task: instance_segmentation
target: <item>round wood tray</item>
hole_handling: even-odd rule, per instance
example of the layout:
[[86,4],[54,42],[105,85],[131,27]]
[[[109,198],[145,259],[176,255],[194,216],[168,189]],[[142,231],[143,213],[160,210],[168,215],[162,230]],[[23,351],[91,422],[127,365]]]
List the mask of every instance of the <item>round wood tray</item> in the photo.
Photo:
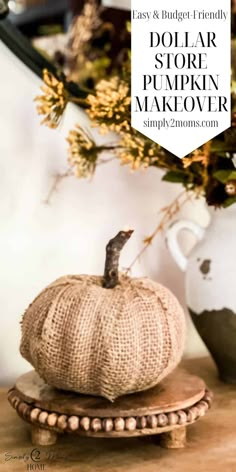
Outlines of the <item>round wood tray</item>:
[[155,387],[147,391],[121,397],[112,403],[103,398],[77,394],[72,392],[58,390],[46,384],[35,371],[22,375],[17,381],[15,385],[8,393],[8,398],[10,403],[22,419],[31,424],[32,442],[38,445],[47,445],[56,443],[58,433],[73,433],[95,437],[128,437],[161,434],[161,445],[170,448],[184,447],[186,431],[186,427],[204,416],[211,404],[212,398],[211,392],[207,391],[204,381],[198,377],[189,374],[180,369],[176,369],[175,371]]

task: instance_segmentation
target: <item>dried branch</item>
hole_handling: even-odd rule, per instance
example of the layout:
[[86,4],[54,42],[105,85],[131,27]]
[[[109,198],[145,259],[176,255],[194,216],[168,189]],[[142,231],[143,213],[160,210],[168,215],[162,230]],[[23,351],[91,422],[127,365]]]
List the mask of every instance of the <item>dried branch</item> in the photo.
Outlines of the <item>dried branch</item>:
[[45,205],[49,205],[51,201],[51,199],[53,195],[58,189],[58,187],[62,181],[63,180],[68,177],[72,176],[73,174],[71,170],[69,170],[63,174],[57,174],[54,176],[54,180],[52,185],[49,191],[47,196],[43,201],[43,202]]
[[136,256],[130,265],[125,271],[126,274],[128,274],[136,263],[141,257],[147,249],[152,243],[154,238],[156,237],[158,233],[162,232],[166,226],[185,204],[190,200],[192,196],[184,190],[184,191],[179,194],[171,203],[171,204],[166,207],[162,208],[160,211],[163,215],[161,219],[156,227],[150,236],[146,237],[143,242],[144,244],[142,248]]

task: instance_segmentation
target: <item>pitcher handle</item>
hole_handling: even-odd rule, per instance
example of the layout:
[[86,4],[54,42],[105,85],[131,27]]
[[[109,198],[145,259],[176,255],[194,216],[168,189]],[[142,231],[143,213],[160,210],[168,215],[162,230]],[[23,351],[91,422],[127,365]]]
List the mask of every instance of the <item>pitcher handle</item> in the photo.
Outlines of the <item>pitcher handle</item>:
[[173,258],[182,271],[186,271],[188,261],[186,257],[183,253],[179,245],[178,240],[178,235],[180,231],[184,229],[192,232],[196,237],[198,241],[203,239],[205,233],[205,229],[193,221],[189,220],[184,220],[184,219],[173,223],[168,229],[166,235],[166,240],[167,246]]

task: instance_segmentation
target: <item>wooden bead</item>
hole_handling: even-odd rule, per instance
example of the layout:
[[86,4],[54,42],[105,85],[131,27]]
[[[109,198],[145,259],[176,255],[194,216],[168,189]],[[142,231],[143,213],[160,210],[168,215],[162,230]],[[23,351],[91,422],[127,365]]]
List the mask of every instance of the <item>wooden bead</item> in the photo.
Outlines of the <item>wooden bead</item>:
[[178,413],[179,419],[178,424],[180,425],[184,425],[187,421],[187,416],[186,412],[182,411],[184,410],[179,410]]
[[30,409],[29,405],[24,402],[20,402],[17,408],[18,413],[22,416],[25,417],[26,417],[30,410]]
[[147,426],[147,418],[144,416],[140,417],[138,417],[137,420],[137,428],[141,429],[145,429]]
[[158,422],[158,426],[161,426],[162,427],[167,425],[168,423],[168,419],[166,414],[159,414],[157,417]]
[[179,419],[178,415],[174,412],[170,412],[170,414],[169,412],[167,416],[168,418],[168,423],[170,426],[175,425],[178,423]]
[[89,431],[90,427],[90,418],[88,417],[84,417],[80,419],[80,426],[83,431]]
[[125,423],[125,429],[129,431],[134,431],[136,428],[136,419],[133,417],[128,417],[130,418],[126,418]]
[[198,405],[197,407],[198,409],[198,415],[199,417],[203,417],[205,414],[205,409]]
[[13,407],[13,408],[17,409],[18,406],[20,402],[20,400],[17,396],[13,396],[11,400],[11,404]]
[[21,405],[26,404],[22,402],[21,401],[18,405],[17,410],[17,412],[21,413],[20,409],[21,411]]
[[14,395],[15,397],[15,392],[14,388],[13,388],[9,390],[7,394],[7,395],[9,402]]
[[206,412],[208,409],[208,403],[204,400],[203,400],[199,402],[199,405],[203,406],[205,409]]
[[43,411],[39,414],[38,419],[39,423],[42,424],[46,424],[48,416],[48,413],[45,411]]
[[67,416],[65,415],[60,415],[57,420],[57,425],[59,429],[64,430],[67,428]]
[[200,417],[204,416],[208,408],[208,406],[206,402],[201,401],[201,403],[200,401],[197,405],[198,413],[199,417]]
[[196,417],[194,413],[190,408],[186,413],[187,413],[187,420],[190,424],[191,423],[195,420]]
[[114,427],[115,431],[120,432],[120,431],[124,431],[125,427],[125,420],[123,418],[119,417],[117,418],[115,418],[114,423]]
[[37,420],[40,413],[41,413],[41,409],[37,408],[33,408],[30,413],[30,417],[31,421],[35,421]]
[[157,416],[155,415],[148,415],[147,418],[147,423],[148,427],[153,428],[157,428],[158,423]]
[[212,396],[211,394],[207,392],[204,397],[203,400],[207,402],[208,403],[208,407],[210,408],[212,403]]
[[76,416],[71,416],[70,418],[69,416],[68,423],[68,427],[71,431],[75,431],[79,429],[79,418]]
[[113,422],[112,418],[105,418],[102,423],[103,428],[105,432],[109,432],[113,430]]
[[198,412],[198,408],[195,406],[194,406],[190,408],[189,412],[191,412],[191,416],[193,419],[193,421],[198,418],[199,414]]
[[50,415],[49,413],[47,420],[47,424],[52,427],[56,425],[58,416],[56,413],[51,413]]
[[12,392],[11,390],[8,394],[8,401],[9,401],[12,406],[13,404],[13,399],[15,398],[15,394],[14,389]]
[[206,390],[204,398],[204,400],[206,396],[207,397],[212,401],[214,396],[212,391],[210,391]]
[[101,419],[97,418],[93,418],[91,422],[91,428],[93,432],[98,432],[102,430],[102,423]]

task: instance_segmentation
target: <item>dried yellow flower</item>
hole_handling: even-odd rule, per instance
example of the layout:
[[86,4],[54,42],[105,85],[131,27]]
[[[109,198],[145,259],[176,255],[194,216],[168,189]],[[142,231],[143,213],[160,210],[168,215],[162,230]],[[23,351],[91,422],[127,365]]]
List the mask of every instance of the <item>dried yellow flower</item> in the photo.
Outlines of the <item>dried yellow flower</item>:
[[65,87],[63,82],[58,80],[55,76],[46,69],[43,69],[43,77],[44,85],[40,87],[44,95],[37,96],[34,100],[38,103],[37,107],[37,111],[39,115],[44,115],[44,118],[41,123],[51,128],[56,128],[59,124],[63,113],[69,100],[69,95]]
[[67,139],[69,146],[69,154],[68,161],[71,166],[75,168],[75,175],[79,178],[85,178],[90,176],[94,173],[96,166],[96,162],[98,157],[99,149],[96,145],[94,141],[80,125],[76,125],[75,129],[71,130]]
[[88,95],[87,102],[89,106],[88,113],[91,120],[97,125],[99,124],[102,134],[112,131],[119,133],[123,131],[128,131],[130,128],[130,109],[131,101],[129,84],[115,76],[108,80],[101,80],[96,86],[95,91],[95,95]]
[[190,166],[195,162],[201,163],[205,168],[208,164],[208,157],[207,153],[204,153],[204,151],[197,149],[191,155],[191,156],[183,158],[182,160],[183,166],[186,169]]
[[151,165],[158,161],[158,155],[160,148],[160,146],[139,133],[134,131],[129,132],[131,133],[123,133],[121,139],[119,143],[120,149],[117,149],[117,154],[120,159],[121,163],[125,165],[128,164],[132,170],[136,170],[142,168],[146,168]]

